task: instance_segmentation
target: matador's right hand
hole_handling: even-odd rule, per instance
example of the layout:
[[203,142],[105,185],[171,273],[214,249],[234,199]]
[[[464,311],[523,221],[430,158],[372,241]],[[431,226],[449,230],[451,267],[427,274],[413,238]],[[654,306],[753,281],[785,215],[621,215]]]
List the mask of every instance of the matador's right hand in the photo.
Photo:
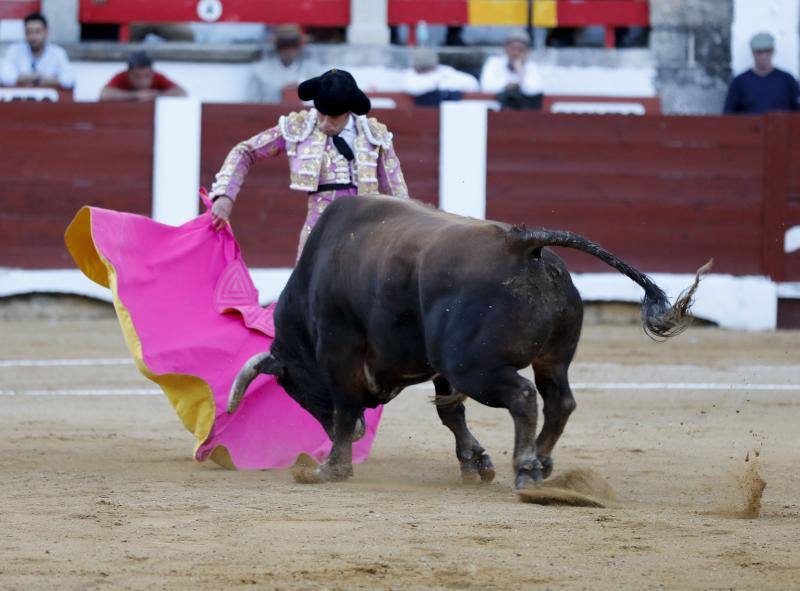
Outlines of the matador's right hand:
[[215,199],[211,211],[212,227],[218,231],[224,228],[230,217],[233,207],[233,199],[223,195]]

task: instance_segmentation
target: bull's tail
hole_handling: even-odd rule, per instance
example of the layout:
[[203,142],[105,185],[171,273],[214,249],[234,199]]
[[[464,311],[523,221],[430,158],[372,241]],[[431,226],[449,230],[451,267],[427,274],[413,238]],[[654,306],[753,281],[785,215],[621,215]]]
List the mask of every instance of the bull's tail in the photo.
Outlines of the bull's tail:
[[514,227],[507,234],[508,249],[513,253],[539,258],[543,247],[556,246],[577,249],[597,257],[623,274],[642,287],[645,293],[642,304],[642,320],[645,333],[655,340],[661,340],[681,334],[691,323],[690,308],[701,277],[710,270],[714,259],[711,259],[697,271],[695,279],[691,286],[681,293],[672,306],[664,292],[646,275],[627,264],[599,245],[577,234],[565,231],[536,230]]

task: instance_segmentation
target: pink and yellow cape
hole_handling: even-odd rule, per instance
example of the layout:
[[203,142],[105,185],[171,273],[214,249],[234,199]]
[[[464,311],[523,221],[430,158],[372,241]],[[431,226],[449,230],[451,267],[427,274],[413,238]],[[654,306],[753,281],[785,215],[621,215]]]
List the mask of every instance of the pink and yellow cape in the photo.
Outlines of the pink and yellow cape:
[[[198,439],[193,457],[201,462],[208,458],[223,466],[240,470],[290,467],[303,452],[321,462],[330,452],[331,442],[318,422],[283,391],[272,376],[260,376],[249,389],[235,415],[225,413],[230,385],[243,363],[253,355],[270,349],[274,336],[273,305],[263,309],[230,226],[219,232],[212,230],[209,211],[179,227],[160,224],[142,216],[84,206],[66,230],[65,241],[74,261],[87,277],[111,290],[117,315],[128,347],[140,372],[160,386],[186,428]],[[354,461],[363,461],[368,457],[380,418],[381,408],[365,413],[367,429],[364,438],[353,445]]]

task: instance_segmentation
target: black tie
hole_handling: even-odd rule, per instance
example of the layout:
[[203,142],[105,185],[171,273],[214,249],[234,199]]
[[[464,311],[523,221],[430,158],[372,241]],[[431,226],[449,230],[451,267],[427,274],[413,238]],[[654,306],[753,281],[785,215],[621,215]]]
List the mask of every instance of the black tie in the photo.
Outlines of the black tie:
[[343,156],[349,161],[354,160],[354,155],[346,140],[338,135],[332,135],[332,140],[339,153]]

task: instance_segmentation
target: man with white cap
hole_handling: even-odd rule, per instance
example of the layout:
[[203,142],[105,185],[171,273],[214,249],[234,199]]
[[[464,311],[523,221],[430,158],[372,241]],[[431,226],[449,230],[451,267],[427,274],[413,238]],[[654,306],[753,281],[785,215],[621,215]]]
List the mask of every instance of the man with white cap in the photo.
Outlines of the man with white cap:
[[724,106],[724,114],[761,114],[772,111],[800,111],[800,90],[798,83],[792,75],[773,66],[773,61],[775,42],[771,34],[758,32],[751,40],[751,48],[754,58],[754,67],[734,78],[730,86]]
[[483,67],[480,79],[482,92],[495,95],[503,108],[518,109],[541,109],[543,90],[543,84],[538,68],[534,62],[528,59],[529,38],[526,32],[522,30],[514,30],[507,35],[505,46],[505,55],[493,56],[488,58]]

